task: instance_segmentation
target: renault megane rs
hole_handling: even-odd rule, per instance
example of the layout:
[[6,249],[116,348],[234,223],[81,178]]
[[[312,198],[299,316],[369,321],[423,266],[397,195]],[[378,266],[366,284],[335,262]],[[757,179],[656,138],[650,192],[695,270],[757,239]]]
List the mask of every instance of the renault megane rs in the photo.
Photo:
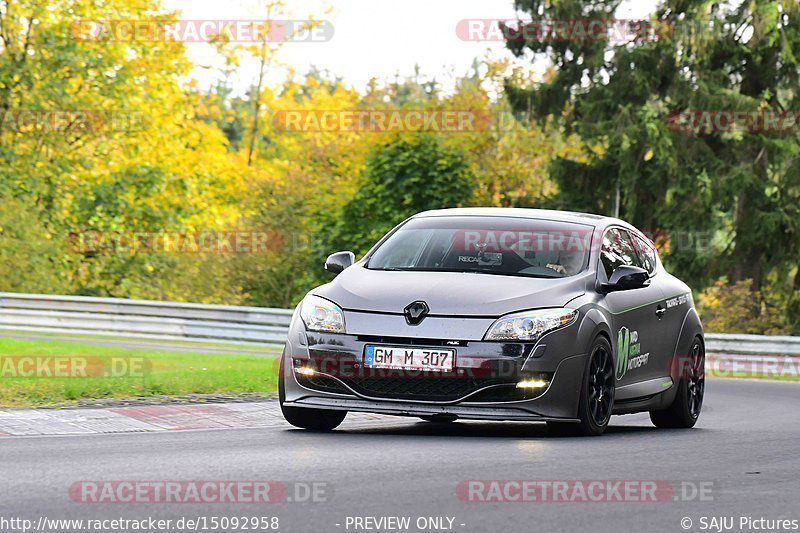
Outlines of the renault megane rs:
[[330,255],[324,268],[338,275],[332,282],[310,291],[294,312],[281,362],[279,393],[283,416],[295,427],[327,431],[339,425],[349,411],[391,414],[444,422],[464,419],[544,421],[555,431],[597,435],[605,430],[612,415],[647,411],[656,427],[692,428],[701,412],[704,389],[704,333],[688,286],[665,270],[652,243],[637,229],[621,220],[589,214],[525,209],[465,208],[423,212],[399,224],[358,261],[350,251]]

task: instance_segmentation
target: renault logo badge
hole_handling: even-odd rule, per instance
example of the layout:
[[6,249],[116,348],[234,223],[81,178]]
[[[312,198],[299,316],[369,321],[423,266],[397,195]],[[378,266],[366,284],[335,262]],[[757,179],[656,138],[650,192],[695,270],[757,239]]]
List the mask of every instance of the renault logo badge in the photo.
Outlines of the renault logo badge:
[[404,313],[407,323],[411,325],[417,325],[426,317],[430,310],[425,301],[415,301],[404,308]]

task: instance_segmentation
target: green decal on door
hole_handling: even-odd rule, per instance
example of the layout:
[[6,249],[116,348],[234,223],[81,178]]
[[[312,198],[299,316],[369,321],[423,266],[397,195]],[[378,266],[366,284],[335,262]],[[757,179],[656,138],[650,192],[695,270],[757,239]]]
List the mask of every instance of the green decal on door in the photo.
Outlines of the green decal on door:
[[638,331],[631,332],[627,327],[623,326],[618,333],[618,339],[617,348],[618,352],[616,368],[616,379],[621,380],[629,370],[639,368],[647,364],[649,360],[649,353],[641,354],[641,343],[639,343],[639,336]]

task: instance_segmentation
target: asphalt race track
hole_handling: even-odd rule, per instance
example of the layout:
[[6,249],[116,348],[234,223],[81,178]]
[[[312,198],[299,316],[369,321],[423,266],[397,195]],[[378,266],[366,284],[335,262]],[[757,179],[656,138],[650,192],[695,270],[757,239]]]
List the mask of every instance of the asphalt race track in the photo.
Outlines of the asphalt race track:
[[[800,383],[717,380],[708,381],[704,412],[694,430],[656,430],[645,415],[615,416],[607,434],[599,438],[559,438],[548,436],[545,425],[464,422],[448,425],[398,418],[365,421],[356,417],[331,434],[313,434],[285,426],[269,428],[54,437],[14,437],[0,439],[0,517],[93,519],[98,518],[164,518],[228,516],[278,516],[281,531],[319,533],[341,531],[440,531],[448,529],[417,529],[415,522],[419,517],[454,517],[452,531],[478,532],[525,531],[611,532],[684,531],[691,518],[691,531],[701,531],[701,517],[735,517],[738,532],[739,517],[800,519]],[[70,498],[69,487],[82,480],[275,480],[290,483],[324,482],[324,502],[263,504],[81,503]],[[460,482],[468,480],[657,480],[683,487],[713,487],[703,498],[677,492],[667,501],[611,501],[492,503],[463,501],[456,493]],[[411,516],[410,529],[371,529],[347,527],[347,517]]]

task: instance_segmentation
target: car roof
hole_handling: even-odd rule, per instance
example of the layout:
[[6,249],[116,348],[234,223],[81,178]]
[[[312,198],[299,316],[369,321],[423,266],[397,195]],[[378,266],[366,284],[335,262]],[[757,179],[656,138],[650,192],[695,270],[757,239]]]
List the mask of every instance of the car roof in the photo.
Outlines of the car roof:
[[585,224],[600,228],[612,225],[620,225],[626,227],[633,227],[629,224],[618,219],[601,215],[568,211],[521,208],[481,207],[470,207],[466,208],[454,208],[424,211],[411,218],[436,217],[461,216],[507,217],[540,219]]

